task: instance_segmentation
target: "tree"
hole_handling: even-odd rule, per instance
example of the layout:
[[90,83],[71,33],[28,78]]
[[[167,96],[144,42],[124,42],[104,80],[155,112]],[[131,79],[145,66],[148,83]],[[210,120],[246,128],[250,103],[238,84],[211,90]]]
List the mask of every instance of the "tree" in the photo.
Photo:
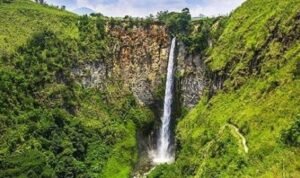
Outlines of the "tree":
[[0,0],[0,3],[11,3],[15,0]]
[[43,0],[35,0],[35,2],[41,4],[45,4],[45,1]]
[[161,11],[159,12],[158,12],[156,16],[158,20],[164,22],[162,21],[166,21],[164,20],[168,17],[169,13],[168,11]]
[[184,8],[181,13],[175,12],[162,11],[157,14],[157,16],[158,20],[166,24],[166,25],[171,33],[175,36],[176,36],[183,33],[187,33],[190,27],[191,16],[188,8]]
[[91,13],[90,16],[95,17],[103,17],[105,16],[101,13]]
[[300,147],[300,115],[298,115],[295,122],[294,123],[289,129],[283,131],[281,138],[282,142],[289,146]]
[[102,18],[104,17],[97,17],[96,20],[96,26],[99,33],[99,35],[100,39],[104,37],[105,35],[105,29],[106,21]]
[[190,14],[189,8],[184,8],[182,11],[182,13],[189,14]]
[[144,27],[149,28],[153,22],[154,21],[154,17],[151,13],[150,16],[146,17],[146,20],[145,18],[143,25],[144,23]]

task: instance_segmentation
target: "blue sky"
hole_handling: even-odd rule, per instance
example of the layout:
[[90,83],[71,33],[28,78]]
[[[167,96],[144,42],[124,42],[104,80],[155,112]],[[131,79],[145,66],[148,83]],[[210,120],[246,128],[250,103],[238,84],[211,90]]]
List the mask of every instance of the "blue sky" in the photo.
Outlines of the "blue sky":
[[246,0],[46,0],[49,4],[60,5],[66,5],[67,9],[72,10],[81,7],[87,7],[108,16],[123,16],[127,15],[136,16],[147,16],[150,14],[155,14],[159,11],[164,10],[175,11],[179,11],[187,6],[190,10],[192,16],[198,16],[199,14],[203,14],[209,16],[213,16],[227,14],[243,3]]

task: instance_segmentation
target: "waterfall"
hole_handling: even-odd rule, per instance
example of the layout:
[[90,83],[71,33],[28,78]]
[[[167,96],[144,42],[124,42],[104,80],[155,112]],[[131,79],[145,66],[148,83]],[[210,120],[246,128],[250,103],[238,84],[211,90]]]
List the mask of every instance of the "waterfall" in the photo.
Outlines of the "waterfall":
[[157,144],[157,147],[153,156],[153,162],[156,164],[166,163],[170,163],[174,161],[174,156],[171,150],[170,149],[170,142],[171,144],[170,135],[171,135],[170,130],[170,126],[171,114],[172,108],[171,108],[173,97],[174,74],[174,58],[175,54],[176,38],[173,38],[169,55],[168,63],[167,76],[166,87],[165,91],[164,106],[163,115],[161,118],[162,125],[161,126]]

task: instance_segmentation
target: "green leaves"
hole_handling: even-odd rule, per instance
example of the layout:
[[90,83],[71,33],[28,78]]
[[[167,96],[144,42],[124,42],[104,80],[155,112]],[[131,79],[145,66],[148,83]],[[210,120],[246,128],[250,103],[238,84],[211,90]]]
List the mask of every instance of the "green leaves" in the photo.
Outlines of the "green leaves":
[[296,120],[289,129],[283,131],[282,134],[281,139],[283,142],[284,143],[289,146],[300,147],[300,115],[298,115]]
[[[105,24],[101,16],[95,18],[81,17],[77,26],[80,39],[65,37],[61,36],[62,31],[56,31],[51,28],[44,28],[35,33],[28,42],[17,50],[12,55],[1,57],[0,76],[0,119],[1,123],[0,130],[1,136],[0,141],[0,166],[1,170],[0,177],[35,177],[39,176],[52,177],[103,177],[104,171],[113,177],[120,175],[129,175],[133,168],[136,157],[136,125],[141,126],[153,119],[150,111],[137,105],[132,95],[117,84],[111,87],[117,89],[109,92],[113,96],[120,95],[116,98],[110,98],[95,89],[82,88],[71,75],[72,67],[77,66],[82,62],[87,62],[101,59],[105,60],[108,53],[107,42],[108,36],[105,32]],[[122,173],[110,172],[108,167],[115,167],[114,160],[120,161],[119,168]],[[30,159],[24,161],[25,157]]]
[[167,27],[169,31],[173,36],[177,36],[181,34],[186,34],[190,28],[191,16],[189,10],[190,9],[184,8],[181,13],[174,12],[170,12],[170,13],[167,11],[163,12],[159,12],[157,15],[157,17],[160,21],[164,22]]

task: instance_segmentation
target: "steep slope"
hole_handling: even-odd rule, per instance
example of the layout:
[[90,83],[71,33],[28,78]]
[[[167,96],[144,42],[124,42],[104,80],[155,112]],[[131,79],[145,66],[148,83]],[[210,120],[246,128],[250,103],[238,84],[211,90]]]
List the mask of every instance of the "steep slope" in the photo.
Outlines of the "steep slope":
[[13,0],[12,3],[6,3],[0,2],[0,13],[1,17],[0,20],[0,54],[3,55],[15,51],[19,46],[23,45],[31,38],[34,33],[40,32],[46,28],[57,33],[60,38],[66,37],[75,38],[79,37],[78,31],[74,22],[77,18],[76,15],[53,7],[45,7],[28,0]]
[[300,2],[296,0],[287,1],[273,0],[248,0],[230,16],[226,28],[218,41],[207,53],[207,64],[210,70],[209,75],[213,84],[220,83],[222,87],[211,98],[211,91],[207,98],[202,98],[199,104],[180,121],[176,129],[178,141],[178,152],[175,164],[158,167],[149,177],[299,177],[300,158],[299,151],[300,89]]
[[123,87],[122,83],[117,80],[107,83],[107,87],[102,90],[84,87],[74,75],[73,68],[82,64],[100,60],[105,62],[109,55],[108,46],[111,39],[105,30],[105,23],[101,17],[96,18],[79,17],[52,7],[38,5],[28,0],[17,0],[10,3],[0,3],[0,12],[1,16],[0,31],[1,40],[0,45],[1,52],[0,63],[0,177],[129,177],[137,159],[137,148],[136,135],[137,129],[153,121],[153,114],[148,108],[139,106],[129,90]]
[[[168,30],[161,22],[128,18],[121,20],[105,18],[97,14],[92,17],[80,16],[46,5],[39,5],[27,0],[0,0],[0,171],[0,177],[130,177],[137,161],[138,154],[145,150],[137,149],[146,145],[159,113],[159,101],[162,97],[170,38]],[[200,103],[179,122],[176,127],[177,143],[177,156],[175,164],[158,166],[149,177],[299,177],[299,171],[300,85],[300,36],[300,0],[281,1],[277,0],[248,0],[228,18],[217,18],[194,21],[192,35],[186,38],[184,32],[178,47],[176,82],[176,96],[184,107],[192,107],[200,97]],[[186,8],[184,13],[171,13],[171,24],[175,23],[174,34],[178,29],[189,30],[188,26],[180,27],[180,16],[189,16]],[[176,115],[183,109],[176,105]],[[191,22],[186,19],[183,24],[187,25]]]

